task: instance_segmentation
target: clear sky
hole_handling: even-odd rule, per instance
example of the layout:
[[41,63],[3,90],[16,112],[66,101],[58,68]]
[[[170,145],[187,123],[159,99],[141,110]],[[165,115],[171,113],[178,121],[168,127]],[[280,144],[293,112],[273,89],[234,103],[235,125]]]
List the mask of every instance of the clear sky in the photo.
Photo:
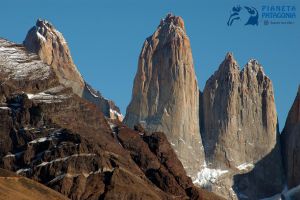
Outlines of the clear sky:
[[[300,82],[300,1],[260,0],[221,1],[213,0],[202,1],[198,0],[192,1],[161,0],[143,1],[109,0],[105,1],[97,0],[84,1],[51,0],[40,1],[9,0],[0,2],[0,36],[16,42],[21,43],[30,27],[34,25],[37,18],[47,19],[63,34],[69,45],[73,59],[85,80],[106,97],[115,101],[124,114],[131,97],[133,81],[137,68],[138,57],[145,38],[153,33],[163,17],[170,12],[183,17],[187,32],[190,38],[197,77],[200,89],[203,90],[206,81],[218,67],[228,51],[231,51],[242,68],[250,58],[256,58],[263,66],[266,73],[273,82],[275,93],[275,98],[281,129],[284,125],[286,116],[296,95],[297,88]],[[293,24],[287,25],[264,25],[260,17],[259,26],[246,26],[238,22],[228,28],[227,23],[232,7],[237,5],[246,6],[254,6],[260,12],[263,5],[296,5],[296,17]]]

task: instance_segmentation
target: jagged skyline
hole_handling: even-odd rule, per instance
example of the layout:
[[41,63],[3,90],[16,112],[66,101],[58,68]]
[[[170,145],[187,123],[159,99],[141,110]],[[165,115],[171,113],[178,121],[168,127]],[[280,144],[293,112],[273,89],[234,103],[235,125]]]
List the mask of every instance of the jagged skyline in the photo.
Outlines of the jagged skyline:
[[[203,90],[206,81],[218,67],[225,55],[229,51],[233,52],[241,68],[247,63],[250,58],[255,58],[261,63],[274,84],[277,109],[279,115],[280,129],[283,128],[289,108],[295,97],[299,82],[300,62],[298,61],[299,53],[297,47],[299,40],[297,36],[300,32],[298,23],[291,25],[265,26],[261,24],[257,27],[233,26],[229,28],[226,24],[230,11],[235,2],[218,3],[215,7],[215,2],[207,3],[177,3],[170,5],[166,3],[159,3],[160,7],[155,5],[159,2],[148,5],[142,2],[115,2],[99,3],[93,0],[84,5],[76,1],[71,5],[67,2],[60,2],[61,7],[54,4],[45,5],[36,1],[26,2],[19,2],[17,7],[15,1],[1,3],[7,8],[0,13],[1,18],[7,18],[11,20],[2,20],[1,25],[0,35],[16,42],[21,43],[24,39],[27,29],[39,18],[44,18],[54,23],[67,39],[74,61],[86,80],[107,97],[114,100],[124,113],[129,102],[132,85],[132,81],[136,71],[138,54],[145,37],[149,36],[158,25],[158,21],[169,12],[182,16],[185,21],[187,32],[190,37],[196,73],[200,89]],[[253,6],[259,7],[261,3],[257,1],[252,3]],[[21,12],[23,3],[27,8],[27,12]],[[81,27],[80,31],[73,31]],[[155,9],[155,12],[147,12]],[[297,6],[300,3],[293,3]],[[69,10],[64,10],[68,6]],[[13,8],[14,12],[10,12]],[[82,13],[77,15],[74,13]]]

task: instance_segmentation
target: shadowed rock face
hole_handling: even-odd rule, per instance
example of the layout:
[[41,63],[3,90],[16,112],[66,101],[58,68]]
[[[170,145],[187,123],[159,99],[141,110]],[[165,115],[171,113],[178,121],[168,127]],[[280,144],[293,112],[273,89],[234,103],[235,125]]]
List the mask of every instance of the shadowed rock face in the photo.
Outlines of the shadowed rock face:
[[[281,162],[280,145],[278,145],[277,115],[275,105],[273,87],[271,81],[265,74],[260,64],[255,60],[250,60],[241,71],[232,54],[228,53],[219,68],[207,82],[203,94],[203,129],[202,136],[208,167],[234,170],[233,174],[240,173],[244,173],[251,170],[255,166],[257,162],[268,155],[272,152],[272,158],[260,164],[253,173],[260,174],[264,174],[263,178],[254,185],[257,189],[247,193],[250,199],[256,199],[260,197],[270,196],[280,192],[283,183],[282,176],[283,172]],[[282,178],[275,179],[271,184],[272,188],[272,192],[264,190],[264,178],[271,180],[273,174]],[[245,187],[249,187],[252,183],[249,181],[243,183]],[[272,171],[272,174],[265,175],[266,170]],[[265,185],[269,184],[266,180]],[[229,172],[230,179],[232,178]],[[273,168],[272,166],[279,166]]]
[[288,187],[291,188],[295,187],[300,184],[300,170],[299,172],[300,166],[300,86],[299,86],[297,95],[287,117],[286,123],[281,136],[282,140],[283,148],[283,153],[284,163],[286,171],[287,181]]
[[111,119],[117,119],[120,121],[122,121],[124,117],[123,116],[118,106],[116,106],[114,102],[111,100],[104,98],[100,92],[93,89],[89,84],[85,83],[84,91],[83,92],[82,97],[90,102],[91,102],[101,109],[101,110],[105,116]]
[[162,20],[156,31],[145,41],[140,55],[132,93],[132,99],[127,109],[124,123],[131,127],[137,124],[142,124],[146,130],[153,131],[160,131],[164,132],[176,153],[189,175],[194,178],[203,164],[203,151],[199,128],[199,92],[195,75],[191,49],[189,39],[185,31],[184,23],[181,17],[174,16],[170,14]]

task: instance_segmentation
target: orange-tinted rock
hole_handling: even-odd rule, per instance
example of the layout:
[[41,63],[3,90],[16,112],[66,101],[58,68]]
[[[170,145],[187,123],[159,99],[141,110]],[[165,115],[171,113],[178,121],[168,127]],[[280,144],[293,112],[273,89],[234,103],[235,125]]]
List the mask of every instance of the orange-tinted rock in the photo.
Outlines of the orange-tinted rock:
[[204,161],[204,156],[199,127],[199,91],[195,74],[192,55],[189,38],[186,34],[182,18],[169,14],[163,19],[155,32],[149,37],[145,41],[139,57],[138,68],[134,82],[131,101],[128,107],[124,121],[125,124],[132,128],[137,124],[142,124],[146,130],[153,132],[158,131],[164,132],[187,172],[191,177],[195,178]]
[[[225,176],[229,177],[224,179],[218,184],[230,186],[233,185],[236,194],[235,198],[245,196],[251,199],[261,198],[271,196],[282,191],[283,183],[283,169],[282,169],[279,139],[279,133],[277,129],[277,117],[272,82],[265,74],[261,65],[254,59],[250,60],[241,71],[232,54],[229,52],[217,71],[209,79],[206,83],[203,95],[203,126],[202,136],[208,167],[213,168],[219,168],[230,171]],[[230,180],[234,174],[243,174],[248,172],[252,175],[242,177],[242,175],[234,179],[234,184]],[[265,187],[273,189],[266,191]],[[267,171],[272,171],[272,174],[268,174]]]
[[38,54],[42,61],[51,66],[52,66],[61,83],[67,86],[72,88],[75,93],[81,96],[84,88],[84,82],[73,61],[66,41],[60,32],[56,30],[52,24],[47,21],[38,19],[35,26],[30,29],[23,43],[27,50]]
[[59,82],[65,86],[72,88],[73,92],[79,96],[84,98],[98,106],[107,117],[114,119],[116,118],[122,121],[123,117],[120,113],[119,108],[110,100],[106,99],[97,91],[96,91],[89,85],[84,81],[76,66],[73,62],[69,48],[67,43],[65,39],[61,33],[48,21],[38,19],[36,25],[29,30],[27,35],[23,43],[27,50],[35,53],[39,55],[40,59],[51,67],[50,71],[54,72],[57,77]]

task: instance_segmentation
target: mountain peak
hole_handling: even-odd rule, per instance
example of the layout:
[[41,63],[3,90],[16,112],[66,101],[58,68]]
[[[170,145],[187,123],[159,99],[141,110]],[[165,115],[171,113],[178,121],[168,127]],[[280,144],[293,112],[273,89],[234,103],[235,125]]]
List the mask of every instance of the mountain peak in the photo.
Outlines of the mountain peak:
[[75,93],[81,96],[84,87],[84,83],[83,79],[77,69],[77,68],[73,62],[69,48],[62,34],[58,31],[55,28],[51,23],[46,20],[38,19],[35,26],[34,26],[29,30],[23,43],[27,50],[31,52],[37,53],[42,61],[48,65],[52,66],[61,83],[68,87],[71,87]]
[[243,72],[248,72],[249,75],[254,76],[260,79],[261,80],[265,79],[264,78],[264,77],[268,79],[269,79],[267,75],[266,75],[262,66],[258,61],[259,60],[254,59],[250,59],[242,71]]
[[232,52],[227,52],[226,57],[225,55],[225,60],[231,61],[235,61],[234,57]]
[[128,107],[124,121],[125,124],[132,128],[138,124],[142,124],[146,131],[159,131],[164,132],[167,136],[188,174],[195,179],[203,163],[204,155],[199,127],[199,91],[193,63],[192,53],[189,40],[184,30],[184,23],[181,17],[169,14],[161,22],[159,27],[152,36],[148,37],[142,48],[138,64],[138,70],[135,77],[132,93],[132,99]]
[[239,71],[239,68],[237,62],[234,57],[232,52],[228,52],[226,55],[224,60],[220,66],[218,71],[221,71],[221,74],[227,74],[228,72],[233,73],[231,72]]
[[54,28],[54,27],[51,23],[46,20],[39,18],[38,20],[37,18],[36,25],[38,27],[42,27],[46,26],[50,28]]
[[170,13],[168,14],[167,14],[165,18],[161,20],[160,25],[160,26],[167,25],[165,24],[169,25],[173,25],[179,27],[184,30],[185,30],[184,23],[184,19],[183,21],[182,17],[173,15],[174,14]]
[[178,30],[178,29],[184,32],[185,33],[184,19],[183,21],[182,17],[173,15],[174,14],[169,13],[169,15],[168,13],[164,19],[161,19],[160,23],[159,28],[165,28],[169,30]]

